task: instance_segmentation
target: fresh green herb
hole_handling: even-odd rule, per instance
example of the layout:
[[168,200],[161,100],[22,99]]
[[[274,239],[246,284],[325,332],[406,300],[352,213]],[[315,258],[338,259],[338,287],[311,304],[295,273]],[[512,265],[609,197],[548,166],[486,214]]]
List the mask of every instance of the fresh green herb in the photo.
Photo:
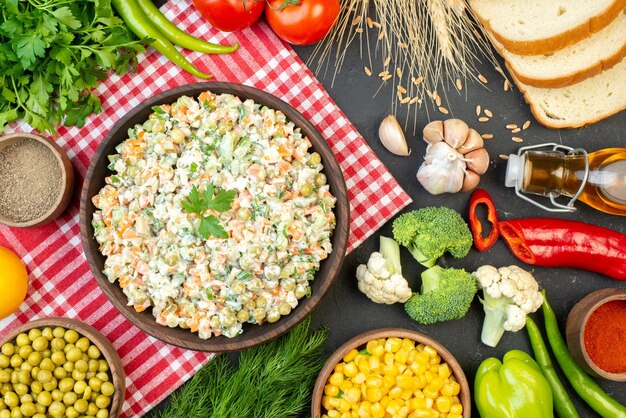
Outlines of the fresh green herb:
[[198,168],[198,164],[196,162],[192,162],[192,164],[190,166],[190,172],[193,173],[197,172]]
[[92,90],[107,76],[108,69],[123,74],[136,67],[136,53],[145,50],[129,31],[123,21],[115,16],[109,0],[5,0],[0,14],[0,133],[7,124],[21,117],[33,127],[41,131],[56,132],[55,125],[63,123],[67,126],[75,125],[81,128],[89,114],[101,111],[101,102]]
[[339,398],[341,398],[343,396],[344,392],[345,391],[339,390],[338,394],[334,397]]
[[214,296],[212,290],[210,288],[206,288],[206,295],[208,300],[213,300],[214,298]]
[[188,195],[187,200],[180,201],[183,207],[188,213],[196,213],[200,218],[200,224],[198,230],[199,235],[205,239],[207,239],[212,236],[218,238],[228,238],[228,234],[220,224],[218,218],[213,215],[204,216],[208,210],[214,210],[221,213],[230,209],[233,200],[235,196],[235,192],[231,190],[221,190],[214,196],[214,184],[210,182],[206,189],[201,194],[195,185]]
[[359,354],[364,355],[372,356],[371,355],[371,353],[365,348],[361,350],[360,349]]
[[198,371],[194,377],[178,392],[173,395],[171,403],[164,409],[155,414],[156,418],[202,417],[221,418],[243,417],[252,418],[286,418],[302,416],[307,411],[314,382],[324,363],[323,353],[328,334],[327,328],[309,332],[310,318],[308,318],[287,334],[271,342],[244,350],[240,352],[237,365],[233,364],[226,355],[218,355]]

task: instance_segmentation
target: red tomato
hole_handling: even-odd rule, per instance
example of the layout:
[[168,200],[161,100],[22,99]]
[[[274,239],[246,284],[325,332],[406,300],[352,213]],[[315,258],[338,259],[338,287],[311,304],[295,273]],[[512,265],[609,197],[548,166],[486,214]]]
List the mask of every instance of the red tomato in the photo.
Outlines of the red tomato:
[[193,0],[193,4],[200,14],[205,18],[216,28],[222,31],[231,32],[243,29],[249,27],[257,21],[264,10],[265,0]]
[[288,5],[282,9],[278,10],[286,0],[268,0],[265,8],[266,18],[270,26],[279,37],[289,43],[299,45],[306,45],[320,41],[329,31],[335,22],[340,12],[340,4],[339,0],[300,0],[300,4],[296,5]]

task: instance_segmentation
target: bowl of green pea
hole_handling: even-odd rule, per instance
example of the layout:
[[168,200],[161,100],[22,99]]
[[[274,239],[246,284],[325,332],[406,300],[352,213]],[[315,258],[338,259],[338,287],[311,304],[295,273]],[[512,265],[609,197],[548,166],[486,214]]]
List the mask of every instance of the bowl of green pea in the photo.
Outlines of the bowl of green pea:
[[0,418],[26,417],[41,418],[72,418],[85,417],[104,418],[119,417],[125,397],[125,377],[122,363],[112,344],[96,329],[78,320],[60,317],[51,317],[32,321],[22,325],[0,340],[0,414]]

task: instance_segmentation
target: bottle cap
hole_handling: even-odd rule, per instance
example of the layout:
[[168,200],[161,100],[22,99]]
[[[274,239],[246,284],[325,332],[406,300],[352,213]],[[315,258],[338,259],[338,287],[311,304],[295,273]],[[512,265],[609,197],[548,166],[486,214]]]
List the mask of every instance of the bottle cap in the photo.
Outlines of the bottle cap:
[[524,159],[520,156],[516,154],[510,154],[508,159],[505,177],[505,187],[514,187],[517,185],[519,190],[522,186],[523,174],[523,169]]

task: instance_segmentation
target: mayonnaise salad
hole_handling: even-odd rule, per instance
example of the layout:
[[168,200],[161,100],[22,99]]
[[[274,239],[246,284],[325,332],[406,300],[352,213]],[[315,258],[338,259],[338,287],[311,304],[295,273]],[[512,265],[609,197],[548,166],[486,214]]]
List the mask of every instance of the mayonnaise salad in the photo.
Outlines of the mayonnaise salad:
[[[109,169],[115,173],[106,178],[106,184],[92,200],[97,209],[92,222],[101,253],[106,257],[103,272],[111,283],[117,282],[136,311],[141,312],[151,307],[158,324],[189,329],[203,339],[221,335],[231,338],[242,333],[244,323],[276,322],[297,306],[299,299],[311,294],[310,284],[323,259],[332,251],[331,236],[336,222],[333,210],[336,200],[329,190],[320,155],[310,151],[311,143],[281,112],[229,94],[214,94],[208,91],[200,94],[197,100],[183,95],[173,104],[156,106],[146,122],[129,130],[128,139],[116,147],[117,154],[109,156]],[[203,238],[198,231],[200,216],[186,211],[181,202],[187,200],[192,189],[205,190],[211,183],[216,190],[231,190],[236,193],[230,208],[222,213],[209,209],[206,214],[216,216],[229,238]]]

